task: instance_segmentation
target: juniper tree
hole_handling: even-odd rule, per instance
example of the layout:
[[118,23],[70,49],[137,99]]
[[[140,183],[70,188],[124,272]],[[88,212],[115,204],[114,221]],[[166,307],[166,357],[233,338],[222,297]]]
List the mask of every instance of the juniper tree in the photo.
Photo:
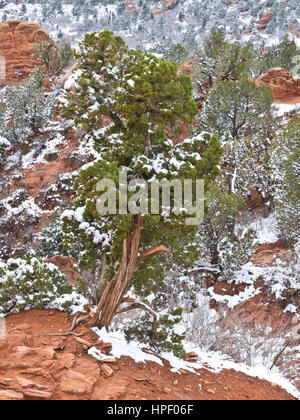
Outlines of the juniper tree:
[[62,42],[58,46],[50,37],[45,41],[41,41],[38,39],[38,43],[36,47],[38,60],[42,62],[45,66],[51,78],[52,77],[57,77],[68,67],[71,62],[73,58],[73,52],[70,44],[66,42]]
[[289,39],[288,35],[286,35],[281,42],[277,45],[265,48],[265,45],[261,45],[257,53],[257,59],[253,68],[255,75],[259,75],[267,72],[272,68],[277,67],[281,67],[290,71],[291,71],[294,65],[293,60],[297,53],[297,47],[294,41]]
[[237,194],[228,194],[222,184],[213,186],[207,196],[208,206],[208,215],[201,225],[198,234],[198,240],[201,245],[201,250],[202,258],[207,259],[217,271],[222,280],[230,280],[233,276],[236,270],[238,270],[245,264],[250,261],[255,249],[254,232],[250,229],[238,234],[235,228],[236,221],[238,220],[243,203],[243,199]]
[[193,78],[194,86],[198,96],[203,100],[213,84],[219,81],[230,80],[230,81],[237,80],[244,76],[249,74],[255,57],[252,45],[249,43],[243,46],[239,42],[230,43],[225,40],[225,31],[222,29],[218,29],[211,34],[204,42],[204,48],[197,51],[194,58],[193,73]]
[[247,136],[241,137],[233,142],[227,143],[224,147],[224,152],[222,159],[224,166],[222,175],[225,179],[228,186],[228,191],[238,193],[246,200],[252,197],[250,192],[257,191],[261,198],[261,203],[256,203],[262,206],[266,216],[274,209],[274,196],[276,188],[276,183],[273,176],[273,169],[271,160],[274,149],[274,134],[270,132],[269,135],[259,132]]
[[298,117],[295,117],[284,130],[281,136],[278,138],[272,158],[274,170],[274,179],[276,183],[275,202],[275,210],[283,236],[291,241],[299,240],[300,230],[299,226],[300,210],[300,186],[299,182],[300,174],[300,122]]
[[[204,133],[193,139],[188,139],[174,146],[170,138],[175,139],[182,123],[190,124],[198,111],[192,97],[192,88],[190,78],[179,74],[177,65],[138,50],[129,50],[122,39],[105,30],[100,33],[87,34],[77,56],[80,63],[74,91],[70,95],[70,104],[64,111],[65,117],[74,119],[76,125],[82,126],[93,140],[100,157],[96,161],[81,169],[73,184],[77,193],[76,208],[63,214],[66,244],[78,241],[85,244],[85,251],[81,253],[79,263],[82,268],[92,267],[98,274],[96,326],[108,328],[115,314],[137,308],[150,309],[146,306],[125,296],[132,285],[138,296],[144,297],[157,292],[162,285],[171,260],[187,266],[192,265],[197,255],[195,237],[199,225],[187,225],[187,207],[171,207],[161,202],[155,212],[151,215],[150,201],[144,201],[150,194],[146,187],[152,182],[203,179],[206,189],[217,175],[221,149],[217,137]],[[114,181],[116,185],[116,203],[120,204],[120,190],[128,194],[129,201],[139,195],[135,209],[128,214],[129,204],[122,204],[123,214],[104,214],[97,211],[100,195],[96,185],[103,179]],[[119,181],[120,171],[127,172],[128,181]],[[141,188],[130,185],[137,178]],[[171,202],[176,202],[172,189]],[[155,314],[149,310],[156,323]],[[103,123],[109,119],[109,126]]]
[[214,133],[220,136],[222,141],[236,140],[243,135],[249,135],[264,130],[267,134],[273,123],[271,108],[273,101],[273,96],[270,88],[257,86],[246,78],[236,81],[226,80],[217,82],[208,93],[200,118],[205,129],[210,130]]
[[4,94],[4,98],[6,105],[5,111],[0,118],[0,131],[10,142],[16,142],[25,141],[31,133],[38,134],[40,130],[47,122],[52,112],[54,100],[52,95],[44,93],[44,87],[43,83],[45,76],[41,67],[36,68],[27,81],[22,84],[8,88]]

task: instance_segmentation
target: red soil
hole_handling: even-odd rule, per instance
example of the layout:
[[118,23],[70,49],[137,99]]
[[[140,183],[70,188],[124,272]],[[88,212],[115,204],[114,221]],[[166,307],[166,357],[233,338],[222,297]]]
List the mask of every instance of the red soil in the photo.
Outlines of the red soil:
[[[103,364],[88,355],[86,346],[75,341],[74,337],[51,336],[51,334],[63,332],[69,327],[70,321],[65,313],[52,310],[32,310],[8,316],[6,320],[7,339],[0,341],[0,399],[84,400],[192,400],[294,400],[291,396],[277,385],[231,370],[225,370],[220,373],[214,373],[204,369],[199,370],[200,376],[184,371],[180,374],[171,372],[168,362],[163,359],[164,367],[152,362],[136,363],[128,356]],[[106,352],[110,351],[109,346],[98,342],[98,337],[90,330],[83,326],[77,328],[76,333],[83,333],[82,339],[102,349],[106,348]]]

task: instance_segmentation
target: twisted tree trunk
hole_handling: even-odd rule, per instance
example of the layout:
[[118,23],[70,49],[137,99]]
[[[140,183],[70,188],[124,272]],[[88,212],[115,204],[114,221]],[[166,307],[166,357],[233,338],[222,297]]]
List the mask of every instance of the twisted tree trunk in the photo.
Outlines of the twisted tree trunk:
[[99,301],[96,313],[96,325],[100,328],[104,327],[108,328],[113,318],[117,313],[130,284],[138,262],[138,253],[140,241],[142,224],[141,217],[139,214],[132,217],[132,227],[123,242],[123,254],[121,264],[118,271],[106,287]]
[[[139,256],[139,250],[142,226],[142,220],[141,215],[134,215],[132,218],[132,227],[123,242],[123,252],[121,264],[118,271],[106,287],[102,293],[97,308],[94,324],[100,328],[105,327],[107,330],[116,314],[139,308],[148,311],[152,315],[154,320],[156,318],[155,313],[146,305],[133,300],[124,298],[130,286],[133,276],[138,264],[142,263],[147,259],[159,254],[164,253],[170,255],[171,253],[169,249],[162,245],[159,246]],[[120,308],[123,303],[129,303],[130,305],[126,307]]]

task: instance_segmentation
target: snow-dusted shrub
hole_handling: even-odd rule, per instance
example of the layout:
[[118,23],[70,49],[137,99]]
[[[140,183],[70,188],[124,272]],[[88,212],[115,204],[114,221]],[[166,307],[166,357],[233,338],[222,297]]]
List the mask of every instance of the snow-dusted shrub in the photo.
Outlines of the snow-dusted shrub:
[[297,240],[300,236],[300,185],[299,181],[300,175],[300,120],[296,117],[291,121],[286,129],[278,139],[273,157],[274,176],[277,186],[275,197],[276,213],[280,228],[284,236],[290,240]]
[[208,261],[217,271],[220,279],[228,281],[232,279],[235,272],[241,269],[243,265],[249,262],[256,249],[255,237],[254,232],[250,229],[246,229],[241,233],[237,233],[235,227],[237,221],[240,215],[240,210],[243,204],[242,198],[237,194],[228,194],[223,186],[214,185],[207,196],[209,215],[200,226],[197,240],[202,249],[202,253],[201,258]]
[[215,351],[223,354],[227,356],[232,360],[239,360],[250,366],[262,365],[268,368],[272,367],[275,360],[279,361],[279,356],[283,357],[283,351],[288,339],[284,323],[271,327],[271,323],[260,324],[254,317],[251,322],[243,321],[239,315],[235,313],[228,315],[227,311],[223,308],[216,310],[209,308],[209,298],[203,296],[199,298],[199,307],[190,314],[184,316],[185,324],[187,330],[186,339],[198,347],[203,351]]
[[[1,132],[0,134],[0,165],[5,163],[6,154],[9,149],[11,148],[11,144],[9,140],[8,140],[4,137],[1,136]],[[1,125],[1,121],[0,123]]]
[[269,287],[271,291],[275,296],[277,300],[281,300],[289,304],[293,304],[295,295],[299,295],[300,291],[300,242],[298,241],[295,245],[288,260],[286,262],[282,262],[279,258],[276,262],[277,264],[272,267],[268,267],[265,271],[264,276],[264,280],[265,284]]
[[225,240],[220,245],[220,258],[221,274],[220,279],[225,280],[231,280],[234,276],[235,272],[239,270],[246,264],[250,261],[254,253],[255,247],[255,235],[252,229],[245,230],[236,241],[232,242]]
[[38,67],[24,84],[7,88],[1,95],[6,107],[2,109],[0,117],[0,131],[10,142],[15,143],[25,141],[32,132],[37,133],[47,122],[52,113],[54,99],[53,95],[44,93],[44,89],[43,82],[45,77],[42,67]]
[[213,351],[222,351],[225,343],[227,343],[230,337],[230,333],[229,329],[223,327],[222,323],[218,323],[221,317],[219,313],[215,309],[210,309],[209,302],[210,298],[200,294],[198,296],[198,307],[190,314],[185,314],[184,318],[187,331],[186,336],[187,341],[191,342],[201,349],[201,350],[206,352]]
[[[38,255],[44,258],[51,258],[56,255],[67,256],[73,257],[78,259],[80,250],[82,250],[82,247],[80,243],[74,243],[71,248],[70,246],[67,251],[63,246],[64,238],[62,227],[62,222],[59,213],[54,216],[53,221],[47,227],[43,228],[41,232],[37,235],[38,245],[38,249],[37,251]],[[71,208],[71,205],[68,203],[64,203],[61,208],[62,211],[66,210]]]
[[153,316],[148,313],[133,322],[129,326],[125,328],[125,336],[128,341],[137,340],[141,343],[148,345],[150,349],[156,352],[173,352],[175,356],[183,358],[186,355],[181,341],[185,338],[185,328],[184,328],[178,324],[181,320],[182,309],[175,309],[177,310],[163,311],[157,315],[157,319],[153,319]]
[[[29,252],[24,258],[9,259],[6,263],[0,263],[0,312],[4,313],[8,313],[23,309],[41,309],[49,306],[58,298],[66,294],[72,293],[73,289],[64,276],[55,265],[46,263]],[[69,302],[65,302],[67,306]]]

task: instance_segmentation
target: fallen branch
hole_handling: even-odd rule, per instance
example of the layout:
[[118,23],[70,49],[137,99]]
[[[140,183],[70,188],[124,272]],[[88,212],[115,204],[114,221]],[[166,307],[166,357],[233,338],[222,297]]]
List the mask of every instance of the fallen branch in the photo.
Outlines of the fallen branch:
[[88,346],[86,347],[90,348],[94,346],[94,344],[92,344],[87,341],[80,338],[76,336],[72,337],[74,338],[74,340],[83,345]]
[[117,312],[117,314],[118,314],[130,311],[136,309],[141,309],[145,311],[150,313],[152,315],[154,323],[157,319],[157,315],[150,307],[145,304],[136,302],[135,302],[133,303],[132,303],[128,306],[124,308],[120,308]]
[[276,364],[278,360],[282,355],[287,348],[290,344],[292,341],[292,339],[290,339],[282,349],[276,356],[274,359],[274,360],[270,368],[271,371],[272,369]]
[[57,333],[47,334],[47,336],[69,336],[80,337],[84,335],[83,333],[78,334],[71,332],[67,332],[63,333]]

